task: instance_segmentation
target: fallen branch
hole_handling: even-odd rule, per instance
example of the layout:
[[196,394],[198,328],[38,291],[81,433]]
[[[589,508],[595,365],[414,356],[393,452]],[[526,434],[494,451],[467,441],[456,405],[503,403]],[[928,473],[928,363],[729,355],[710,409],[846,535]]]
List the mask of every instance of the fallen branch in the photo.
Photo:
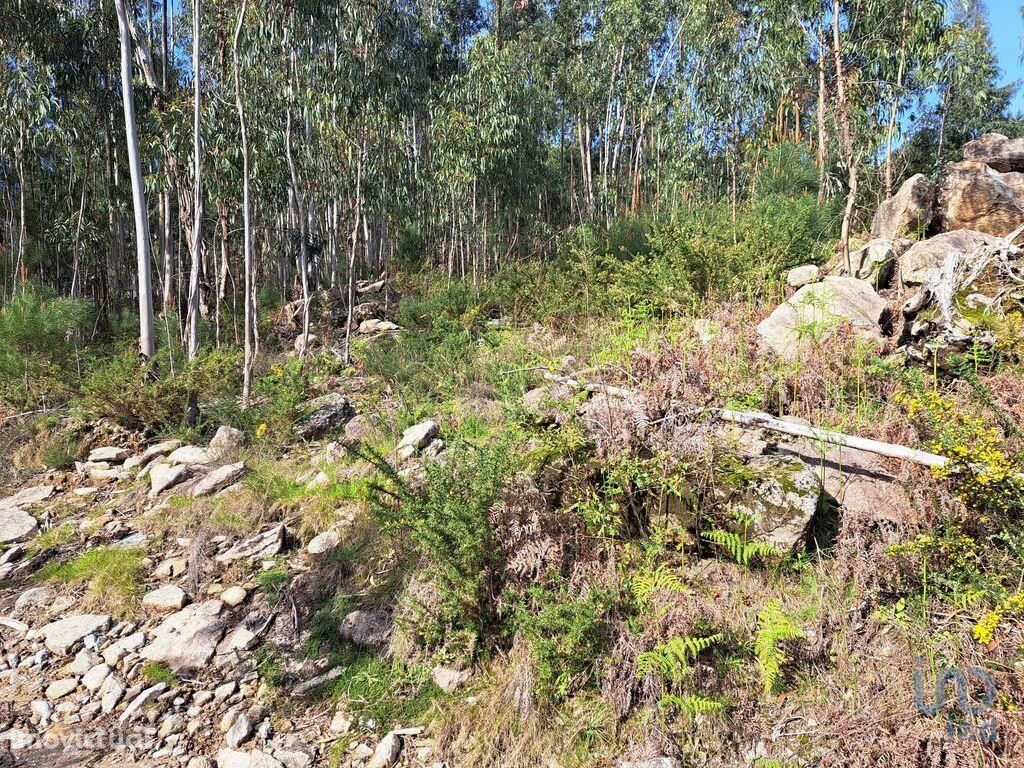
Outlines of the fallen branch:
[[[947,457],[908,447],[869,439],[781,420],[760,412],[745,412],[711,407],[698,409],[694,411],[723,421],[809,439],[833,445],[842,446],[892,458],[901,459],[933,468],[945,466],[951,462]],[[545,379],[578,389],[621,397],[630,397],[636,394],[630,389],[608,385],[584,383],[571,378],[548,372],[543,375]]]

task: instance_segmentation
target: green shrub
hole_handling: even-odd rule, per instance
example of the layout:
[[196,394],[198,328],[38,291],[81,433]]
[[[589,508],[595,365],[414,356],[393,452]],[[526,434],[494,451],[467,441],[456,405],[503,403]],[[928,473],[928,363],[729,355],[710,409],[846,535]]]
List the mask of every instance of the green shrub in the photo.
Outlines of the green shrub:
[[111,355],[95,359],[82,385],[82,406],[91,418],[108,418],[126,427],[154,432],[180,428],[186,424],[189,398],[194,393],[202,403],[233,397],[239,388],[241,359],[237,350],[227,348],[202,350],[196,360],[179,362],[175,373],[157,371],[155,361],[141,367],[133,348],[125,345]]
[[367,456],[381,470],[383,479],[370,485],[368,499],[370,510],[384,533],[393,539],[398,550],[415,556],[426,565],[426,576],[440,591],[442,603],[433,617],[438,624],[438,636],[461,631],[469,631],[478,635],[485,629],[492,610],[489,585],[498,554],[488,513],[496,502],[513,465],[510,444],[500,441],[493,444],[477,446],[457,441],[449,448],[450,458],[444,464],[428,462],[425,466],[426,480],[422,490],[412,488],[379,456]]
[[610,615],[616,601],[616,594],[606,590],[592,589],[583,596],[574,595],[567,586],[554,589],[534,587],[528,590],[524,600],[518,607],[515,616],[515,626],[525,637],[537,667],[537,693],[548,700],[563,700],[589,682],[602,654],[606,650],[610,635]]
[[78,299],[56,298],[42,289],[29,285],[14,294],[0,309],[0,399],[18,407],[30,407],[44,402],[65,400],[73,393],[77,379],[76,337],[90,327],[94,314],[92,303]]

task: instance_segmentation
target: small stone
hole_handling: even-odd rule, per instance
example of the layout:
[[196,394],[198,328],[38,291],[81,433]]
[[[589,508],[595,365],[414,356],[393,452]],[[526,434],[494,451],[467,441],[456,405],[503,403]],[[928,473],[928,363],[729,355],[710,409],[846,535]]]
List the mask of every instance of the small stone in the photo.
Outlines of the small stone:
[[338,710],[334,715],[329,725],[329,730],[333,733],[341,735],[346,735],[351,730],[353,723],[351,716],[346,712],[342,710]]
[[14,604],[14,615],[19,615],[27,611],[37,611],[45,607],[51,603],[54,594],[52,589],[45,587],[34,587],[23,591]]
[[467,683],[471,676],[471,670],[459,670],[442,666],[437,666],[432,671],[432,676],[434,681],[440,689],[448,694],[462,687]]
[[242,603],[246,598],[248,593],[245,589],[236,585],[228,588],[220,594],[219,599],[225,604],[231,607],[234,607]]
[[414,452],[426,446],[437,434],[439,430],[439,425],[434,420],[428,420],[412,426],[404,431],[401,439],[396,447],[396,451],[400,453],[405,449],[410,449]]
[[379,742],[373,754],[365,768],[392,768],[398,760],[402,746],[401,737],[394,733],[389,733]]
[[156,578],[165,579],[177,578],[186,572],[188,565],[188,558],[180,557],[166,559],[162,562],[154,569],[153,574]]
[[188,476],[190,471],[188,466],[184,464],[171,464],[163,462],[159,462],[151,466],[149,473],[151,487],[149,497],[154,498],[167,489],[181,482]]
[[119,723],[124,723],[128,721],[146,705],[160,694],[167,690],[168,686],[167,683],[162,682],[144,690],[135,697],[124,710],[118,720]]
[[63,697],[73,692],[77,689],[79,682],[79,678],[64,678],[52,682],[46,689],[45,693],[48,699],[55,700]]
[[125,684],[118,676],[111,674],[104,681],[99,692],[102,712],[105,714],[111,713],[124,696],[127,690]]
[[0,510],[0,544],[6,544],[25,540],[36,534],[38,530],[38,522],[32,515],[20,509],[15,508],[6,510]]
[[790,270],[787,275],[786,282],[790,287],[797,288],[816,282],[821,279],[821,272],[819,267],[815,265],[804,265]]
[[195,446],[186,445],[178,448],[168,455],[167,459],[167,463],[172,464],[182,464],[191,466],[209,464],[216,458],[213,451]]
[[53,707],[47,700],[35,700],[31,702],[30,708],[34,718],[43,728],[47,725],[53,713]]
[[129,457],[129,451],[124,448],[115,446],[108,446],[95,449],[91,451],[88,457],[88,462],[99,462],[122,463]]
[[76,675],[82,675],[102,661],[100,657],[95,651],[84,648],[79,650],[71,664],[68,665],[67,670]]
[[312,555],[322,555],[335,549],[339,546],[341,541],[340,536],[337,531],[329,530],[318,535],[311,540],[307,546],[307,551]]
[[359,645],[380,647],[387,643],[391,633],[392,625],[391,615],[388,611],[380,610],[355,610],[346,615],[340,626],[339,631],[342,638]]
[[248,741],[253,736],[253,726],[248,716],[244,714],[240,714],[234,721],[227,733],[225,739],[229,747],[236,748]]
[[107,664],[101,663],[90,669],[82,678],[81,682],[84,687],[93,693],[97,692],[110,674],[112,670]]
[[244,446],[245,442],[245,434],[243,431],[227,425],[222,425],[218,429],[209,446],[210,450],[218,455],[222,455],[234,453]]
[[212,494],[241,480],[246,475],[246,468],[244,462],[222,466],[208,473],[195,484],[191,490],[191,496],[196,498]]
[[68,617],[48,624],[39,630],[44,639],[45,646],[52,652],[59,655],[65,655],[87,636],[93,633],[102,631],[109,627],[111,620],[109,615],[82,614]]
[[284,768],[281,762],[264,752],[257,750],[245,752],[224,748],[219,751],[216,758],[217,768]]
[[147,593],[142,600],[143,607],[159,612],[169,612],[179,610],[187,603],[187,597],[184,591],[178,586],[169,584]]
[[235,681],[229,681],[217,687],[214,691],[213,696],[216,701],[221,702],[233,695],[238,690],[238,683]]

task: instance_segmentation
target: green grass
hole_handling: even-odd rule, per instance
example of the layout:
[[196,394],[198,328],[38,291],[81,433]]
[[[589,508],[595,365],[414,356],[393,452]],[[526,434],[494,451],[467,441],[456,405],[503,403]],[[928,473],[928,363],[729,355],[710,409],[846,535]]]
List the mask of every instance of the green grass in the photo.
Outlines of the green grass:
[[153,683],[166,683],[169,688],[178,685],[179,681],[176,675],[163,663],[153,661],[144,665],[141,671],[142,677]]
[[85,585],[87,598],[94,606],[122,615],[129,614],[136,608],[142,593],[140,578],[145,551],[139,548],[123,548],[107,546],[88,550],[66,562],[46,564],[37,574],[36,580],[75,587]]
[[29,547],[31,551],[37,554],[47,552],[57,548],[74,540],[75,536],[75,527],[70,523],[63,523],[59,525],[51,527],[31,542]]

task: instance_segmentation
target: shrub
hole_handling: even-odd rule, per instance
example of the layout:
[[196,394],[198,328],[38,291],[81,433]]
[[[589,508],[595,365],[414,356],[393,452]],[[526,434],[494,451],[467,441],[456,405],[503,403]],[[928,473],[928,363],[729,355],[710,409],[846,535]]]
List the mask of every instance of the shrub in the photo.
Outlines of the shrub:
[[92,418],[108,418],[126,427],[157,432],[186,425],[189,400],[193,394],[202,402],[232,397],[238,390],[241,360],[238,351],[226,348],[202,350],[195,360],[181,363],[177,372],[159,375],[155,361],[141,367],[133,349],[123,345],[118,351],[102,359],[96,359],[82,385],[83,408]]
[[0,399],[20,407],[30,407],[46,401],[66,399],[73,391],[77,379],[76,336],[90,327],[94,313],[91,302],[77,299],[57,298],[34,286],[26,286],[0,308]]
[[370,510],[385,534],[392,537],[398,550],[414,555],[425,564],[428,578],[440,591],[442,604],[432,619],[438,624],[438,636],[466,629],[478,635],[485,629],[492,609],[489,585],[497,556],[489,515],[512,468],[512,454],[508,443],[499,441],[493,444],[475,446],[465,442],[455,442],[449,450],[450,458],[444,463],[426,463],[425,482],[421,490],[412,488],[379,455],[366,456],[381,470],[383,479],[370,485],[368,493]]
[[618,596],[609,590],[591,589],[583,596],[574,595],[568,587],[553,589],[534,587],[528,590],[515,615],[515,626],[525,637],[537,667],[537,693],[548,700],[562,700],[588,683],[609,641],[610,616]]

